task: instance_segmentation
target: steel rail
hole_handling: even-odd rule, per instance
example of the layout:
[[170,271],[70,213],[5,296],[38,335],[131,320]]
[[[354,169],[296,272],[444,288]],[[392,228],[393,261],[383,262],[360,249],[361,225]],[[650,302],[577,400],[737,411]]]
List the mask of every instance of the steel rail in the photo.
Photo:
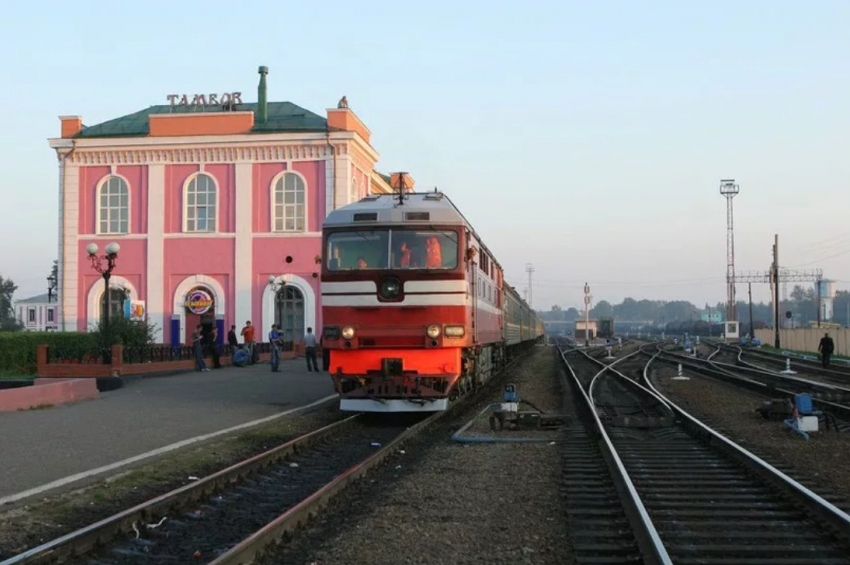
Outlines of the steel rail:
[[31,549],[1,562],[0,565],[20,565],[59,560],[85,553],[120,534],[131,531],[132,527],[141,520],[210,495],[221,485],[234,483],[256,470],[276,462],[300,448],[305,447],[353,423],[362,415],[356,414],[298,437],[283,444],[200,479],[94,523]]
[[[669,565],[673,563],[627,471],[603,425],[593,402],[570,365],[563,350],[559,348],[559,353],[574,382],[584,398],[591,413],[601,440],[602,453],[608,465],[622,498],[625,502],[625,508],[639,547],[643,555],[645,565],[652,565],[660,564]],[[592,378],[591,385],[600,374],[608,370],[610,366],[606,366]],[[589,359],[594,360],[582,350],[574,349]]]
[[[362,477],[370,470],[380,464],[394,452],[395,448],[417,435],[429,426],[453,413],[459,406],[467,404],[475,395],[474,393],[462,397],[446,411],[436,413],[412,426],[368,457],[355,465],[267,524],[212,561],[209,565],[242,565],[251,563],[265,551],[267,547],[306,524],[323,508],[327,505],[330,499],[356,480]],[[528,352],[523,352],[505,365],[500,374],[515,366],[527,356]],[[484,386],[494,380],[490,378]]]
[[[762,371],[758,372],[752,369],[748,369],[710,360],[719,350],[710,355],[708,359],[700,359],[673,352],[661,350],[659,345],[658,354],[659,361],[688,367],[691,371],[724,381],[753,391],[768,397],[776,393],[792,399],[801,391],[783,387],[781,383],[800,383],[799,379],[789,380],[786,376]],[[850,421],[850,406],[822,398],[813,397],[812,402],[819,408]],[[772,380],[772,385],[758,379]],[[641,351],[646,355],[653,356],[648,351]],[[745,376],[746,373],[754,374],[758,376]],[[803,379],[803,383],[809,383]]]
[[[23,565],[61,561],[83,554],[123,533],[129,532],[141,520],[211,495],[220,485],[234,483],[256,470],[270,465],[292,453],[317,441],[362,418],[364,414],[356,414],[298,437],[286,443],[193,482],[50,541],[1,562],[0,565]],[[474,393],[463,396],[446,411],[438,412],[412,426],[368,457],[352,467],[216,559],[213,563],[248,563],[270,543],[290,531],[305,523],[333,497],[349,484],[383,461],[401,443],[408,440],[474,397]],[[527,357],[528,351],[523,351],[504,366],[500,374],[513,367]],[[483,386],[487,385],[495,379],[490,378]]]
[[850,515],[752,453],[702,422],[687,412],[656,389],[649,378],[649,369],[652,363],[659,357],[660,353],[653,356],[646,364],[643,375],[644,381],[657,395],[665,399],[668,404],[690,427],[707,436],[724,447],[724,451],[746,466],[796,498],[804,501],[806,506],[838,532],[850,539]]
[[[850,393],[850,388],[841,385],[846,385],[850,384],[850,373],[844,372],[841,373],[795,360],[792,365],[810,376],[814,375],[830,380],[824,381],[811,381],[817,383],[832,387],[840,390],[845,393]],[[764,363],[774,365],[780,367],[785,367],[787,362],[783,359],[791,359],[787,357],[782,358],[771,355],[763,355],[754,351],[746,350],[739,346],[732,346],[723,348],[737,353],[737,359],[738,363],[752,368],[774,372],[778,372],[768,367],[766,367],[744,360],[742,356],[746,355],[759,360]]]
[[327,505],[330,499],[350,484],[360,478],[392,454],[399,445],[417,435],[425,428],[442,418],[447,412],[438,412],[411,427],[363,461],[353,466],[317,491],[245,539],[210,563],[210,565],[241,565],[251,563],[270,545],[285,535],[304,525],[322,508]]

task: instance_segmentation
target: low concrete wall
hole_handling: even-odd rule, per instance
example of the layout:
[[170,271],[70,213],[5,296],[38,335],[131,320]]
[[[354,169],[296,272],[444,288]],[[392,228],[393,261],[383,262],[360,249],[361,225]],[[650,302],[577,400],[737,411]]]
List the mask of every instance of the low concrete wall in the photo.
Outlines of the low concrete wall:
[[83,400],[100,398],[95,379],[61,379],[41,378],[35,380],[33,386],[0,390],[0,411],[6,411],[25,410]]
[[[796,329],[780,329],[780,344],[782,348],[809,352],[817,354],[820,339],[828,332],[835,344],[835,355],[850,356],[850,329],[846,328],[836,329],[798,328]],[[757,329],[755,335],[764,345],[774,345],[774,329]]]

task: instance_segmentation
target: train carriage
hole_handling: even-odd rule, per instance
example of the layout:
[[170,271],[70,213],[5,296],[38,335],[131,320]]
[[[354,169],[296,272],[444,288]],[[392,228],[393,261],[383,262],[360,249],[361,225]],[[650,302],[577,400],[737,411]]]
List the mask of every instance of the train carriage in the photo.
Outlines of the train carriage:
[[392,412],[435,411],[447,409],[450,398],[474,389],[502,366],[514,349],[542,337],[542,322],[514,290],[504,284],[502,268],[461,213],[442,192],[420,194],[373,195],[329,213],[323,225],[323,266],[322,270],[323,348],[330,356],[329,367],[343,410]]

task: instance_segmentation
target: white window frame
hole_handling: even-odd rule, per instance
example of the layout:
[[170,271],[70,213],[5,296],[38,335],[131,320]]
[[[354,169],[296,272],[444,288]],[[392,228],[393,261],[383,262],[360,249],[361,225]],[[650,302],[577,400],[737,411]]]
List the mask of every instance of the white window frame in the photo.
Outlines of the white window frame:
[[[96,226],[95,233],[103,235],[119,235],[131,233],[131,194],[130,185],[126,178],[118,174],[110,173],[102,178],[98,184],[96,192]],[[113,178],[123,182],[127,195],[127,215],[126,230],[122,231],[109,231],[111,220],[108,212],[106,221],[107,225],[107,231],[102,230],[101,225],[104,209],[101,203],[104,188],[108,186],[109,183]],[[120,204],[118,208],[113,208],[108,205],[106,209],[110,210],[120,211]],[[119,228],[120,226],[120,217],[119,219]]]
[[[296,171],[292,170],[287,170],[281,172],[273,178],[270,187],[270,216],[271,220],[270,231],[276,233],[306,233],[308,230],[309,209],[308,202],[308,184],[305,177]],[[302,209],[303,225],[301,229],[297,229],[297,221],[295,229],[286,229],[287,209],[288,206],[295,206],[297,211],[297,204],[291,205],[285,204],[286,184],[286,179],[287,175],[293,175],[303,184],[303,198]],[[276,195],[278,183],[282,183],[282,187],[284,196],[282,221],[281,225],[282,229],[277,229],[278,219],[277,212]]]
[[[219,216],[219,210],[220,188],[216,178],[207,172],[200,171],[189,176],[184,183],[183,190],[183,233],[217,233],[220,227]],[[195,209],[195,215],[194,220],[196,229],[189,230],[189,217],[188,219],[189,205],[188,199],[189,193],[189,188],[193,181],[196,183],[196,195],[197,193],[197,179],[203,175],[211,179],[213,187],[215,191],[214,198],[212,219],[215,225],[214,229],[200,230],[197,229],[197,202],[193,205]]]
[[50,323],[54,323],[55,321],[55,310],[52,308],[48,308],[47,311],[47,322]]
[[37,322],[36,308],[34,307],[28,307],[27,310],[27,323],[30,324],[36,324]]

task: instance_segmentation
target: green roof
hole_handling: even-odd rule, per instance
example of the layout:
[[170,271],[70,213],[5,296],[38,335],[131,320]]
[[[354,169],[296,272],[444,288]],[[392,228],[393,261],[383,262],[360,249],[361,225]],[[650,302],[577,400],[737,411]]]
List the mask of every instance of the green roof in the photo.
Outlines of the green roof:
[[[148,136],[149,132],[149,115],[168,114],[203,113],[198,107],[184,106],[157,105],[143,110],[89,127],[84,126],[82,130],[76,137],[83,138]],[[327,120],[323,117],[289,102],[268,102],[267,123],[254,125],[251,132],[258,133],[303,132],[323,132],[327,130]],[[252,111],[256,113],[258,103],[244,103],[237,106],[236,111]]]

